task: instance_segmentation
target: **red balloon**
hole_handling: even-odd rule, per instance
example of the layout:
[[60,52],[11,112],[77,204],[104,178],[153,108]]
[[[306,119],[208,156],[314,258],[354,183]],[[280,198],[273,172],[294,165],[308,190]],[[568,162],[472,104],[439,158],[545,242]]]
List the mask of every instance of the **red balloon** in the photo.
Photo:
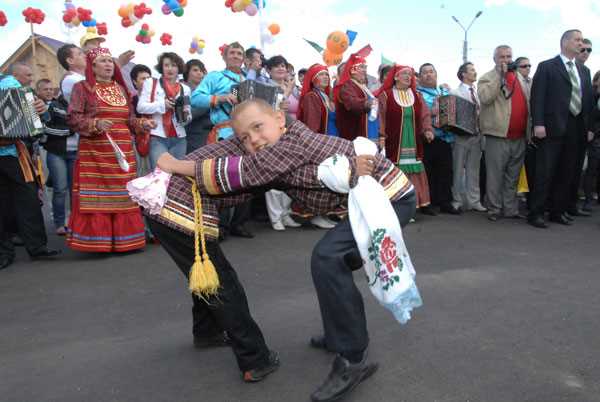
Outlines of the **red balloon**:
[[141,29],[147,31],[149,29],[149,25],[145,23],[141,26]]
[[98,35],[107,35],[107,24],[105,23],[97,23],[96,27]]
[[132,25],[132,23],[130,19],[128,18],[123,18],[121,22],[123,27],[127,28],[128,27]]
[[90,9],[86,9],[82,7],[78,7],[77,10],[78,19],[82,22],[86,21],[90,21],[92,18],[92,12]]
[[172,45],[172,35],[171,35],[167,33],[163,33],[160,38],[160,40],[163,46]]
[[8,21],[6,16],[4,12],[2,11],[0,11],[0,26],[4,26],[6,25]]

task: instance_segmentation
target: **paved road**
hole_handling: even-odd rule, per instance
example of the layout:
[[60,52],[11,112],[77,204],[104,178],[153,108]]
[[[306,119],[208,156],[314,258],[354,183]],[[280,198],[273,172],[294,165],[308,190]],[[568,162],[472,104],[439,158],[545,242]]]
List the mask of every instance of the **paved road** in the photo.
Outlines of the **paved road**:
[[[190,303],[183,278],[160,247],[151,246],[143,253],[127,256],[95,257],[69,252],[57,262],[31,262],[20,252],[17,264],[0,273],[0,402],[92,401],[227,401],[287,402],[304,401],[329,371],[331,356],[306,346],[310,335],[320,332],[320,318],[308,267],[311,247],[324,232],[312,229],[290,230],[278,234],[258,222],[254,228],[258,236],[253,240],[231,239],[222,244],[246,287],[253,312],[270,346],[281,354],[282,368],[260,384],[243,384],[229,349],[196,350],[192,347]],[[577,402],[600,401],[600,208],[594,218],[579,219],[574,227],[552,226],[551,230],[536,230],[520,222],[506,220],[491,224],[481,215],[426,217],[405,229],[425,305],[417,310],[408,326],[399,326],[368,294],[362,275],[355,276],[365,294],[371,339],[370,356],[381,363],[380,371],[346,400],[351,401],[463,402],[467,401],[520,402]]]

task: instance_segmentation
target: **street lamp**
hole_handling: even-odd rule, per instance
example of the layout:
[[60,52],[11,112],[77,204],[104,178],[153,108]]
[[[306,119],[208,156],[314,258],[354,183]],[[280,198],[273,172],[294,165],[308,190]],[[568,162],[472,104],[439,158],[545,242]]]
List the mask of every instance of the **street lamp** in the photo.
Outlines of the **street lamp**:
[[466,63],[468,60],[467,54],[468,50],[468,44],[467,35],[469,30],[477,18],[481,16],[482,15],[482,11],[478,11],[477,13],[466,29],[460,22],[457,17],[453,16],[452,17],[453,20],[462,28],[464,32],[463,51],[463,63]]

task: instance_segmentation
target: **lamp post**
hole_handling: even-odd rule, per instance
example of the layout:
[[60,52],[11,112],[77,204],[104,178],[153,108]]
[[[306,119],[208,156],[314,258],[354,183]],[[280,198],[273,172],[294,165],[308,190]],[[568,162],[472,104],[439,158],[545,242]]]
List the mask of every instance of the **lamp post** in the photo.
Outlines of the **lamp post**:
[[467,54],[468,52],[468,44],[467,35],[469,30],[477,18],[481,16],[482,12],[483,11],[478,11],[471,22],[466,29],[460,22],[456,16],[452,16],[452,19],[462,28],[464,32],[463,51],[463,63],[466,63],[468,60]]

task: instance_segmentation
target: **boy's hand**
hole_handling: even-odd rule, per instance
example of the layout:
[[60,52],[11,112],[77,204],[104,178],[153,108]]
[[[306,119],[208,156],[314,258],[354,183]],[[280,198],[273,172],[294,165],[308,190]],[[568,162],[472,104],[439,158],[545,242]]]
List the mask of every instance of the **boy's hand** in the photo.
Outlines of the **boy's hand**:
[[371,155],[359,155],[355,157],[356,169],[356,176],[363,176],[372,175],[374,168],[375,161],[375,157]]
[[157,166],[164,172],[173,174],[174,172],[175,165],[177,161],[177,159],[167,152],[164,152],[159,158],[157,162]]

